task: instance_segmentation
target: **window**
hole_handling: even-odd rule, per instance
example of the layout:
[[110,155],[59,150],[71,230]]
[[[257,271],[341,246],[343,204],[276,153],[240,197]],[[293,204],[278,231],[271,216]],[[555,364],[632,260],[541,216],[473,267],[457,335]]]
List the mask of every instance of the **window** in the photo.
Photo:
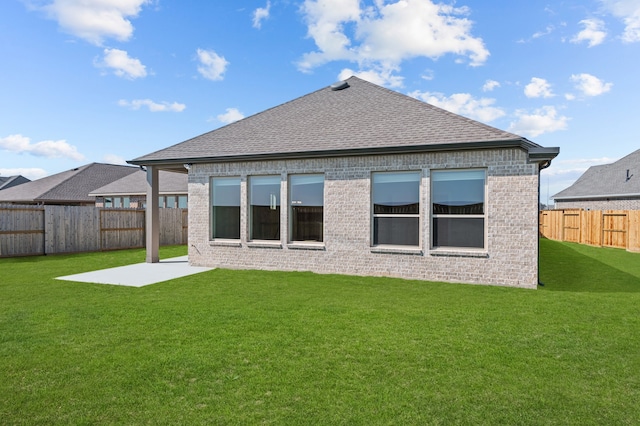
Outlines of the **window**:
[[240,177],[217,177],[212,179],[211,186],[212,196],[211,194],[212,206],[211,213],[212,217],[211,221],[212,239],[240,239]]
[[178,198],[178,208],[185,209],[188,207],[188,199],[186,195],[179,195]]
[[127,196],[123,197],[105,197],[104,200],[104,207],[107,208],[129,208],[130,206],[130,198]]
[[431,175],[432,189],[433,247],[485,248],[485,188],[486,174],[484,170],[448,170],[446,171],[434,171]]
[[324,175],[290,175],[290,212],[289,216],[290,228],[290,237],[291,241],[310,241],[323,242],[323,233]]
[[420,172],[381,172],[372,174],[373,230],[373,245],[391,245],[418,246],[420,241],[419,219],[420,215],[419,199],[420,189]]
[[250,240],[280,240],[280,176],[257,176],[249,178],[249,187],[250,209],[249,216]]

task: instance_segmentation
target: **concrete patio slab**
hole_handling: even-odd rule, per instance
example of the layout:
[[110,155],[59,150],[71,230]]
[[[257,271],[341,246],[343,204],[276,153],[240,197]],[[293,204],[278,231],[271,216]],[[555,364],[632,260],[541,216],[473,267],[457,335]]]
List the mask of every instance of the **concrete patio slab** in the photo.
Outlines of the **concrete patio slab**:
[[190,266],[188,262],[188,256],[179,257],[161,260],[159,263],[142,263],[65,276],[56,278],[61,280],[102,284],[118,285],[136,287],[140,287],[207,271],[215,268]]

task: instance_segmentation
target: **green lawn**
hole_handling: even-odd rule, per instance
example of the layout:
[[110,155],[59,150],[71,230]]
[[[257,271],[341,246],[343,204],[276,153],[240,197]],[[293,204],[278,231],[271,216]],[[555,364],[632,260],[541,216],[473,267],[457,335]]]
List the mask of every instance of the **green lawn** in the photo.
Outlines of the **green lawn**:
[[[567,424],[586,425],[639,424],[640,412],[640,254],[542,240],[541,256],[543,288],[532,290],[304,273],[217,270],[141,288],[86,284],[54,280],[58,276],[144,261],[142,250],[0,260],[0,424],[323,424],[327,425],[416,424]],[[162,258],[185,254],[186,247],[161,248]]]

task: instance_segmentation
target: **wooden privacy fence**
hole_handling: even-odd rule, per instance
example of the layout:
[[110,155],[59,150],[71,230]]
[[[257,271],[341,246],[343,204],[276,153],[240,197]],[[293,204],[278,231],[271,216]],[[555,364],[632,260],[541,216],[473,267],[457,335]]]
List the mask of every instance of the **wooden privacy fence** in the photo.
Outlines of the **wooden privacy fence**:
[[622,210],[588,211],[576,209],[568,210],[549,210],[540,212],[540,234],[549,239],[572,242],[597,246],[622,248],[634,252],[640,252],[640,210]]
[[[99,251],[145,247],[145,210],[137,209],[118,209],[77,206],[23,206],[5,205],[0,207],[0,257]],[[188,213],[186,209],[168,209],[159,210],[160,245],[176,245],[187,244],[188,224]]]

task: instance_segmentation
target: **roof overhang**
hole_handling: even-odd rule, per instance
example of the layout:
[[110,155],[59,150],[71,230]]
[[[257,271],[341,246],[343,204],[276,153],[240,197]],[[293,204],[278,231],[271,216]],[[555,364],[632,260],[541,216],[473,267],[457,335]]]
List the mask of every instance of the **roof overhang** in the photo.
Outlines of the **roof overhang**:
[[627,194],[614,194],[592,195],[579,195],[573,196],[549,197],[557,201],[580,200],[599,200],[613,198],[640,198],[640,193],[631,193]]
[[382,147],[373,147],[361,149],[346,149],[269,153],[244,154],[236,155],[198,157],[184,157],[168,159],[136,159],[127,161],[127,163],[140,166],[156,166],[161,170],[187,172],[186,167],[192,164],[205,163],[222,163],[248,161],[327,158],[354,156],[397,154],[410,154],[414,153],[490,149],[520,148],[528,152],[530,161],[538,163],[549,162],[559,154],[559,148],[543,148],[523,138],[518,139],[456,143],[448,143],[406,146]]

